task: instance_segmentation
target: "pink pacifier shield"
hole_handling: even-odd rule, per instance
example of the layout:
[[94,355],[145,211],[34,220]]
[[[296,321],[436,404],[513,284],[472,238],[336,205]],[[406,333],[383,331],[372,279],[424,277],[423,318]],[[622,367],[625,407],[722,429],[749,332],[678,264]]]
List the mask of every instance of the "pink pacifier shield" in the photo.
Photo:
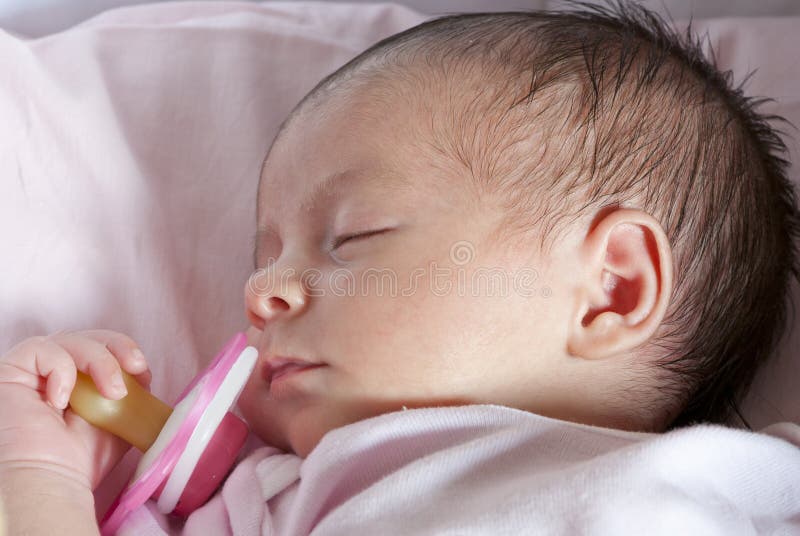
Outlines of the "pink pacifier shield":
[[198,464],[192,474],[175,508],[172,513],[185,517],[205,503],[224,479],[235,462],[238,454],[248,435],[248,427],[241,419],[232,413],[228,412],[223,419],[200,458]]
[[[188,404],[188,410],[177,424],[177,430],[163,449],[147,464],[140,463],[141,473],[122,491],[101,522],[101,532],[104,536],[116,533],[127,516],[154,495],[164,501],[162,494],[174,474],[175,466],[180,467],[185,453],[192,444],[189,440],[202,428],[201,424],[213,405],[225,412],[235,401],[241,388],[255,363],[257,352],[254,347],[247,347],[245,333],[236,333],[204,371],[196,376],[179,398],[178,403]],[[185,485],[172,500],[175,505],[171,513],[186,516],[204,503],[223,481],[235,461],[248,433],[246,424],[230,412],[219,413],[216,429],[206,424],[207,430],[213,430],[202,452],[197,449],[196,464],[184,473]],[[194,399],[186,397],[191,391],[195,394]],[[178,416],[176,410],[171,418]]]

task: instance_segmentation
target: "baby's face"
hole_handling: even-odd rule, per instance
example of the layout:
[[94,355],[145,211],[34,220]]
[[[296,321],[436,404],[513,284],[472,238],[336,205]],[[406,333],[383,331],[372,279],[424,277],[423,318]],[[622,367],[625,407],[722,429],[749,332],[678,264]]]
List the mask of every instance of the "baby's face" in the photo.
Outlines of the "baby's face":
[[[275,143],[264,166],[258,208],[257,269],[245,287],[249,342],[260,350],[258,364],[238,403],[254,431],[268,443],[305,457],[328,430],[370,417],[413,407],[491,403],[539,412],[558,402],[558,358],[564,355],[565,309],[556,297],[559,289],[552,265],[529,248],[513,248],[497,242],[495,233],[503,211],[489,200],[481,200],[470,188],[470,179],[460,175],[446,159],[429,151],[414,128],[426,120],[402,109],[371,114],[365,106],[366,98],[354,93],[315,105],[295,117]],[[267,361],[281,355],[324,365],[280,378],[271,385],[264,373]]]

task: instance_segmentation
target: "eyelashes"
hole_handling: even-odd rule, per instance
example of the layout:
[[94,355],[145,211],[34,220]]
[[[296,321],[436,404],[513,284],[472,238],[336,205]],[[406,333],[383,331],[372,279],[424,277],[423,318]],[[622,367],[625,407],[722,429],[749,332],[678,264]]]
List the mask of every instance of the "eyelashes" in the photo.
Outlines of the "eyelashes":
[[[260,267],[259,261],[268,251],[272,256],[269,258],[274,260],[280,254],[280,245],[277,253],[273,244],[264,244],[266,235],[275,236],[274,234],[263,231],[257,231],[252,237],[254,268]],[[329,251],[334,251],[347,243],[363,240],[395,230],[396,227],[386,227],[352,233],[343,234],[335,237]]]
[[381,228],[377,229],[341,235],[335,238],[334,242],[331,249],[336,250],[347,242],[357,241],[373,237],[390,231],[394,228]]

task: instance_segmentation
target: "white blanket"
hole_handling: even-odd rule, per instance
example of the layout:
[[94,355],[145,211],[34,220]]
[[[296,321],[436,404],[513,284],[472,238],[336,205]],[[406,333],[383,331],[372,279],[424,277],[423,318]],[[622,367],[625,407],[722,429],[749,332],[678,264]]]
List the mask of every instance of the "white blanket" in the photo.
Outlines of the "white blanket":
[[[660,434],[633,433],[566,422],[500,406],[478,405],[461,407],[413,409],[375,417],[331,431],[305,460],[270,447],[259,448],[237,467],[214,499],[189,517],[182,534],[291,535],[352,535],[509,534],[607,534],[690,535],[800,534],[800,425],[779,422],[757,433],[714,425],[702,425]],[[152,505],[135,512],[123,527],[123,534],[140,535],[182,533],[177,527],[166,530]]]

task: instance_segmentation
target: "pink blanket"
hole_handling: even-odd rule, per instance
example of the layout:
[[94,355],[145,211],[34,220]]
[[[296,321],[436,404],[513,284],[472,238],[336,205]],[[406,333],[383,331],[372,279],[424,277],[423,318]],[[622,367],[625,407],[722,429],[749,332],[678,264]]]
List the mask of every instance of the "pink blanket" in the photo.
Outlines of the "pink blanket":
[[[800,426],[787,423],[773,425],[760,434],[719,426],[705,425],[659,434],[634,433],[565,422],[499,406],[476,406],[416,409],[377,416],[330,432],[305,460],[267,446],[254,452],[232,472],[221,493],[188,518],[183,535],[385,535],[476,534],[485,535],[518,534],[669,535],[686,534],[730,536],[757,534],[800,534]],[[181,533],[177,525],[170,528],[153,507],[143,507],[132,514],[120,533],[141,536]]]

